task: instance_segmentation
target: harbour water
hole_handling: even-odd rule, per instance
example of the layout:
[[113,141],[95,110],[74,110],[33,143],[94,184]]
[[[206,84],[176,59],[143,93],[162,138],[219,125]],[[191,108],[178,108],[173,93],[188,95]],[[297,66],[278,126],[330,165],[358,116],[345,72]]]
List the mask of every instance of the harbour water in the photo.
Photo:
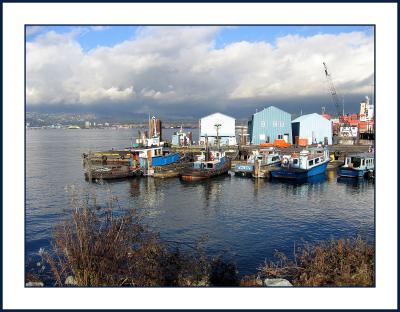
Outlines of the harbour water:
[[[220,255],[236,263],[240,274],[253,274],[266,259],[272,259],[276,249],[289,255],[293,255],[293,246],[304,241],[315,242],[332,238],[345,238],[361,235],[370,241],[374,241],[374,184],[368,181],[354,182],[338,182],[335,170],[302,184],[241,178],[230,175],[198,183],[183,182],[177,178],[168,179],[138,178],[102,184],[88,183],[84,179],[81,157],[82,152],[128,147],[131,143],[131,138],[136,136],[137,129],[95,129],[85,130],[47,129],[47,130],[26,130],[26,225],[25,238],[26,260],[37,258],[39,248],[49,248],[52,230],[70,208],[70,195],[66,190],[68,185],[84,192],[96,192],[100,201],[109,190],[118,198],[121,208],[137,207],[145,216],[145,220],[152,228],[160,233],[162,239],[187,243],[195,243],[205,239],[204,246],[208,255]],[[167,140],[175,130],[165,129],[164,135]],[[194,140],[198,136],[194,129]]]

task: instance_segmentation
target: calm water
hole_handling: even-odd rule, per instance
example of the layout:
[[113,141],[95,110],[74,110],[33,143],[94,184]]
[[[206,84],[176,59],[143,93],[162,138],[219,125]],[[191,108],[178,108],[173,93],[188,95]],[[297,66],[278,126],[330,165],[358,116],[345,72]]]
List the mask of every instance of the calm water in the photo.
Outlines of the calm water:
[[[105,197],[104,192],[109,190],[118,197],[122,209],[137,206],[146,216],[146,221],[156,230],[160,232],[163,239],[190,243],[197,242],[207,237],[205,246],[209,255],[223,254],[227,258],[235,261],[241,274],[255,273],[257,268],[266,258],[271,259],[276,249],[292,255],[294,243],[299,244],[303,239],[312,242],[328,239],[361,235],[372,241],[374,240],[374,184],[366,181],[358,183],[338,183],[335,171],[329,171],[327,175],[300,185],[288,183],[249,179],[232,176],[221,177],[200,183],[191,183],[183,182],[176,178],[166,180],[149,178],[140,178],[103,184],[88,183],[84,180],[81,155],[85,151],[125,147],[130,145],[132,136],[136,136],[138,130],[60,130],[26,130],[26,259],[35,258],[40,247],[48,248],[51,236],[52,227],[65,216],[65,210],[70,208],[70,196],[65,187],[72,184],[79,191],[94,191],[101,198]],[[169,138],[173,130],[165,130],[164,137]],[[195,131],[194,139],[198,138]]]

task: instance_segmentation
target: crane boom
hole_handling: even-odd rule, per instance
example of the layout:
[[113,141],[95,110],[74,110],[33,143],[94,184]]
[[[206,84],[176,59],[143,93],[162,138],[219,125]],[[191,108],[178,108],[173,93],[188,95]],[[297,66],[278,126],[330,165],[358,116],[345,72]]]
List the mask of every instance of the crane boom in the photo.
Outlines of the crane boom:
[[327,66],[325,62],[323,62],[324,69],[325,71],[325,75],[328,83],[329,91],[331,95],[333,103],[339,116],[341,115],[339,98],[335,87],[330,73],[329,72]]

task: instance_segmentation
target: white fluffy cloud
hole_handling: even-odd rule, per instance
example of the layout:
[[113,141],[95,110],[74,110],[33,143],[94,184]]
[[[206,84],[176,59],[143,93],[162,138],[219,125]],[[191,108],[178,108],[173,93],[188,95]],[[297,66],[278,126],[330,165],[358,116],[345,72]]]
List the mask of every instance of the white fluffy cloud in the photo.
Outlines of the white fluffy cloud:
[[215,47],[215,40],[219,31],[219,27],[145,27],[139,29],[134,39],[125,41],[112,47],[98,47],[89,51],[84,51],[76,40],[77,32],[62,34],[51,31],[38,36],[35,40],[27,43],[27,71],[26,92],[28,105],[70,104],[83,105],[110,102],[114,104],[123,103],[141,103],[150,100],[162,105],[203,101],[212,102],[247,99],[291,98],[298,96],[314,96],[328,93],[322,65],[323,60],[327,63],[333,75],[338,90],[344,94],[370,94],[374,65],[374,47],[373,38],[362,32],[356,32],[337,34],[323,34],[306,37],[290,35],[279,38],[273,43],[244,41],[231,43],[219,49]]

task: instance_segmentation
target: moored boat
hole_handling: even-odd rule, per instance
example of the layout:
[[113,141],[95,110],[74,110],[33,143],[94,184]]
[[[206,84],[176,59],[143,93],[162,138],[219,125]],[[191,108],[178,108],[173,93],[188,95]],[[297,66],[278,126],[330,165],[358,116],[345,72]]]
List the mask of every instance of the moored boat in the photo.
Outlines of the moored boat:
[[88,180],[97,180],[104,179],[102,180],[116,179],[120,179],[132,177],[141,175],[141,171],[139,169],[128,166],[122,166],[106,166],[90,168],[85,171],[85,178]]
[[348,155],[345,159],[344,165],[340,166],[337,170],[338,177],[356,178],[360,178],[364,177],[371,172],[374,172],[374,153],[361,153],[359,154],[354,154]]
[[231,161],[229,157],[226,156],[224,152],[220,151],[211,151],[207,149],[202,152],[197,161],[194,162],[192,167],[184,169],[181,174],[181,179],[185,181],[195,181],[202,180],[221,175],[228,173],[231,165]]
[[[272,147],[268,149],[261,149],[257,151],[253,151],[253,154],[249,158],[245,164],[236,164],[234,169],[235,175],[252,177],[260,177],[260,175],[264,175],[265,172],[268,171],[269,167],[274,167],[280,165],[281,160],[281,156],[278,150]],[[256,167],[258,168],[256,173]],[[257,161],[257,166],[256,165]]]
[[143,171],[145,175],[153,175],[154,171],[154,167],[161,167],[170,165],[178,162],[181,158],[180,153],[171,153],[164,151],[162,147],[150,147],[139,150],[139,154],[140,166]]
[[292,179],[302,179],[310,177],[316,175],[320,174],[325,173],[328,164],[330,160],[329,154],[329,150],[326,148],[318,147],[316,148],[305,149],[298,153],[294,153],[290,155],[284,155],[282,158],[281,169],[270,172],[273,178]]

